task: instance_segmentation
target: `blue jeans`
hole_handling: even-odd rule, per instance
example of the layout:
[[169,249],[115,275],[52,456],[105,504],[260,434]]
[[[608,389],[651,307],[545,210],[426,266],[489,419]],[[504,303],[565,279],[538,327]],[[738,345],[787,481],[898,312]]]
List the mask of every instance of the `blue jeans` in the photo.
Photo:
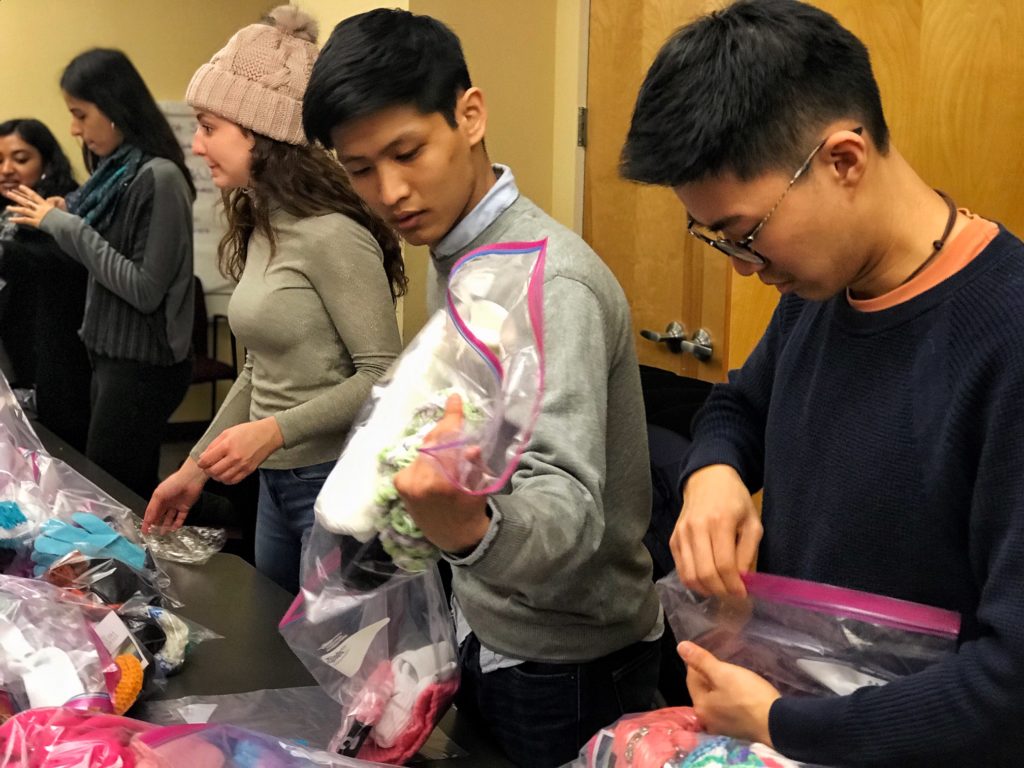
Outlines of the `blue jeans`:
[[302,546],[308,537],[314,521],[314,503],[335,463],[334,461],[287,470],[259,469],[260,483],[255,536],[255,553],[256,569],[293,594],[298,592]]
[[462,679],[456,701],[458,710],[480,720],[508,758],[517,765],[532,768],[561,766],[575,758],[579,750],[594,733],[628,713],[648,711],[654,706],[660,665],[660,645],[658,641],[635,643],[609,655],[590,662],[575,664],[529,662],[482,674],[479,662],[479,640],[471,633],[460,648]]

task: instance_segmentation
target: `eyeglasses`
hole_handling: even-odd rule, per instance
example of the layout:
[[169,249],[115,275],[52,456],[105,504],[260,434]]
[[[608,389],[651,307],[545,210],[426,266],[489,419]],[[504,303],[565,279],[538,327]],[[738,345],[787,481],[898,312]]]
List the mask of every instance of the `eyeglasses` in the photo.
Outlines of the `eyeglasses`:
[[[826,136],[810,153],[791,179],[783,193],[769,211],[746,236],[737,241],[725,237],[721,234],[696,223],[691,215],[687,214],[687,231],[694,237],[728,256],[756,265],[765,264],[767,260],[753,248],[753,242],[763,229],[773,214],[796,182],[808,169],[813,159],[830,137]],[[861,125],[851,130],[861,136],[863,129]]]

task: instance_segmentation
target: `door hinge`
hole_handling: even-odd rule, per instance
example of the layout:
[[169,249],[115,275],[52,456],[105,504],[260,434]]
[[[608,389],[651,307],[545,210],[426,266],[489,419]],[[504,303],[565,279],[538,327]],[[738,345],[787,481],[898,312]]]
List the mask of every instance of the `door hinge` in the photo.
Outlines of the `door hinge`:
[[588,110],[587,107],[579,107],[577,117],[577,146],[586,148],[587,144]]

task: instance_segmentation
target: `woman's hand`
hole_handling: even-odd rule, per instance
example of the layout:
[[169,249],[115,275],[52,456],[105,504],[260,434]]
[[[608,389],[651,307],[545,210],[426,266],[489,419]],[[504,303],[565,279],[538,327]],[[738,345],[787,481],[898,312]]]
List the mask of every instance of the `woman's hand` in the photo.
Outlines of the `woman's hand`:
[[276,420],[271,416],[258,421],[237,425],[224,430],[206,449],[199,457],[198,466],[214,479],[225,484],[236,484],[254,471],[275,451],[283,446],[284,439]]
[[7,197],[16,204],[7,206],[7,211],[13,214],[9,219],[14,223],[38,228],[46,215],[56,207],[60,207],[54,202],[59,200],[63,204],[63,198],[55,198],[45,199],[29,187],[25,185],[20,185],[17,189],[6,193]]
[[190,457],[180,469],[164,480],[155,490],[145,511],[142,529],[144,534],[155,528],[162,534],[176,530],[182,526],[189,511],[198,499],[207,479],[206,475]]

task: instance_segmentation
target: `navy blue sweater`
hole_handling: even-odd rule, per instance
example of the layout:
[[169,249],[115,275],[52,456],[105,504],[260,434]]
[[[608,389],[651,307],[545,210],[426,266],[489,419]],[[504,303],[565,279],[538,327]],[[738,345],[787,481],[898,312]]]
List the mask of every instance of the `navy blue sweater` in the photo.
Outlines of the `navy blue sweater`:
[[682,477],[715,462],[734,466],[752,492],[764,487],[764,535],[758,561],[759,570],[893,596],[958,611],[964,616],[959,653],[924,671],[881,687],[832,698],[783,697],[772,706],[769,726],[775,747],[792,758],[833,765],[1008,765],[1024,741],[1024,305],[1024,243],[1002,229],[976,260],[936,287],[894,308],[868,313],[852,309],[843,295],[822,303],[789,296],[782,298],[765,334],[744,367],[715,389],[695,422],[695,444]]

